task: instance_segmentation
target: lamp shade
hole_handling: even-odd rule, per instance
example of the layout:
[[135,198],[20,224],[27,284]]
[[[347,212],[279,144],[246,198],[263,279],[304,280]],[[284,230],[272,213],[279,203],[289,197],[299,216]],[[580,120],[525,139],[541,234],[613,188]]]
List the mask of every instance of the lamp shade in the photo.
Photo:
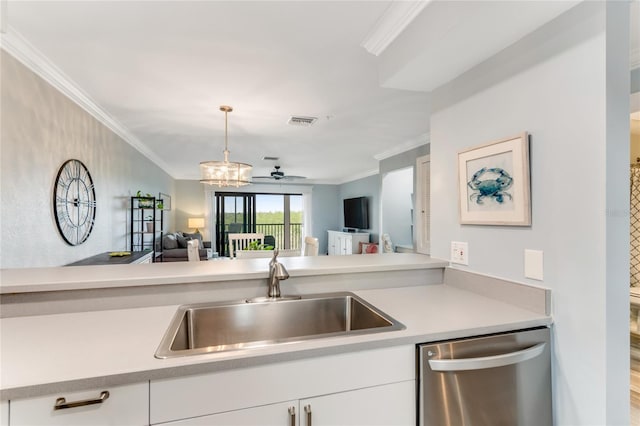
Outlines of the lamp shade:
[[196,229],[200,228],[204,228],[205,224],[204,218],[188,218],[188,228]]
[[201,174],[202,178],[199,182],[211,185],[216,185],[220,187],[238,187],[250,184],[252,180],[252,166],[244,163],[230,162],[226,161],[208,161],[200,163]]

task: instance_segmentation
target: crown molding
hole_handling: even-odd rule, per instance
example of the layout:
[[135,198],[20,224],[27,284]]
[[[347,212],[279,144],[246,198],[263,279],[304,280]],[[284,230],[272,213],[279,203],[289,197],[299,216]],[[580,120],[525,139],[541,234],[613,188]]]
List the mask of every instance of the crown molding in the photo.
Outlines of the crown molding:
[[361,47],[365,48],[368,52],[376,56],[380,55],[413,20],[432,0],[416,0],[414,1],[393,1],[362,42]]
[[0,48],[11,55],[28,68],[84,110],[143,155],[175,179],[171,172],[171,168],[145,145],[122,124],[96,102],[43,54],[32,45],[18,32],[9,26],[5,33],[0,33]]
[[379,169],[375,168],[377,169],[373,169],[369,170],[353,175],[339,179],[333,182],[333,184],[339,185],[351,182],[379,174]]
[[409,140],[402,143],[393,147],[388,150],[375,155],[373,156],[376,160],[380,161],[385,159],[402,153],[418,147],[424,145],[428,144],[430,141],[428,132],[421,135],[414,139]]

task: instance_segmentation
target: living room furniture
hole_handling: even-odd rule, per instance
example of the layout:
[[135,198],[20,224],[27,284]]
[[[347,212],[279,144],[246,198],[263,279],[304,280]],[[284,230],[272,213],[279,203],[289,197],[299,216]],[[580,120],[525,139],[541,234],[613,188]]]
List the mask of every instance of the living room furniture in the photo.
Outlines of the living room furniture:
[[328,255],[341,255],[360,254],[360,242],[367,243],[369,242],[369,233],[359,232],[343,232],[328,230]]
[[152,259],[153,251],[139,251],[137,252],[130,252],[131,254],[123,256],[111,256],[112,252],[106,252],[77,261],[64,266],[76,266],[99,265],[109,265],[132,264],[152,263]]
[[163,217],[163,210],[157,208],[159,199],[155,197],[150,197],[132,196],[130,203],[131,214],[130,219],[130,251],[134,252],[148,250],[154,252],[152,257],[153,262],[162,261],[162,244],[159,243],[162,241],[164,222]]
[[192,239],[187,242],[187,253],[188,261],[191,262],[195,262],[200,261],[199,252],[200,245],[200,241],[196,239]]
[[317,256],[319,251],[319,243],[318,238],[307,236],[306,238],[305,236],[305,241],[304,256]]
[[247,249],[252,242],[257,241],[261,244],[264,244],[264,233],[228,233],[229,251],[229,257],[234,258],[236,254],[234,253],[238,250],[243,250]]
[[211,242],[206,241],[202,241],[202,235],[198,233],[188,234],[190,233],[176,232],[174,233],[166,233],[162,239],[162,256],[161,258],[162,262],[177,262],[188,261],[187,243],[191,240],[199,240],[200,242],[198,252],[199,258],[204,261],[208,259],[207,249],[211,249]]

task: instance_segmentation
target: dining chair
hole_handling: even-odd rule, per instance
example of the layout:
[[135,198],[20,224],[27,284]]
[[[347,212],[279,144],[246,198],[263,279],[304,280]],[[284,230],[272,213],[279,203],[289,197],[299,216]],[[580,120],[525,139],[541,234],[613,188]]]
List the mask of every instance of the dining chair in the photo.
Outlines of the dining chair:
[[319,251],[319,245],[318,238],[308,236],[306,237],[305,238],[305,243],[304,256],[317,256]]
[[229,256],[235,259],[237,250],[246,250],[249,246],[251,242],[255,241],[259,241],[259,244],[264,244],[264,233],[228,233],[229,249]]
[[199,240],[195,239],[194,239],[187,241],[187,251],[188,261],[191,262],[196,261],[200,261],[199,250],[200,245]]

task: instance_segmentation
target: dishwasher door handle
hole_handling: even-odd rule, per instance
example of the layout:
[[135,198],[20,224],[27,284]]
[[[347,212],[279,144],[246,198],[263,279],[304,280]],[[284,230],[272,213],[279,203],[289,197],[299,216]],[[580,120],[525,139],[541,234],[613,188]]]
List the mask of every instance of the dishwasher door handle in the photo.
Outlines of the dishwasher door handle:
[[514,352],[499,355],[475,358],[436,360],[428,360],[430,368],[434,371],[454,371],[477,370],[504,366],[518,363],[532,359],[540,355],[544,350],[546,343],[540,343],[529,348]]

